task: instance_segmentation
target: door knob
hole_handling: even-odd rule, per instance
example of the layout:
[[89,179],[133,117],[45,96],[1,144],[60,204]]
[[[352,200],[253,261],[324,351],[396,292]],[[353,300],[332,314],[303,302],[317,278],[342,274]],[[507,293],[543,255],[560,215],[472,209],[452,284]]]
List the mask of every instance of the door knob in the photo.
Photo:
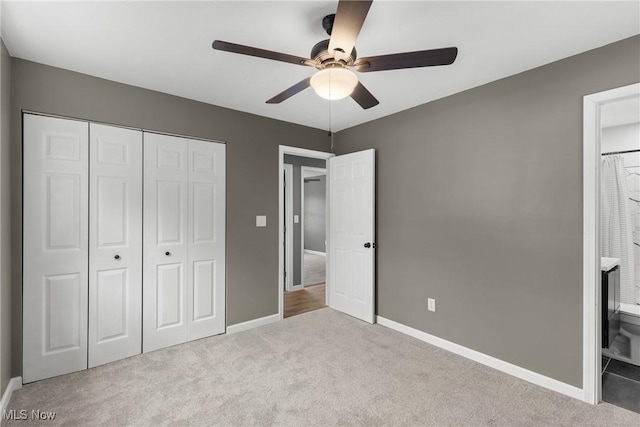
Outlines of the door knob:
[[365,249],[366,248],[370,248],[371,247],[371,243],[368,242],[364,244]]
[[115,255],[114,257],[117,261],[118,259],[119,261],[120,257],[119,255]]
[[166,256],[170,256],[172,254],[168,251],[166,252],[165,253]]

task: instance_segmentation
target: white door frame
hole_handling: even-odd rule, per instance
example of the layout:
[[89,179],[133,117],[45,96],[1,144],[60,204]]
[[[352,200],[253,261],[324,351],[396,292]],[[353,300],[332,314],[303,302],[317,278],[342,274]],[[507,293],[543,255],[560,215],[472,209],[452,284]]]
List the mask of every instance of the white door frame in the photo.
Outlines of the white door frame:
[[[316,172],[320,174],[323,174],[326,178],[326,168],[321,168],[306,166],[301,166],[301,177],[300,181],[301,189],[300,193],[301,207],[300,221],[301,237],[301,257],[300,261],[301,281],[301,288],[304,288],[305,284],[304,279],[304,261],[305,247],[304,230],[305,232],[304,223],[304,214],[305,188],[304,186],[305,172]],[[325,207],[326,205],[326,197],[328,193],[325,193]],[[325,235],[326,233],[326,223],[325,221]],[[325,248],[325,255],[326,253],[326,246]]]
[[584,394],[583,399],[586,403],[596,404],[601,401],[602,384],[601,377],[601,326],[600,309],[601,287],[599,242],[600,238],[600,170],[601,144],[601,109],[604,105],[637,95],[640,91],[640,83],[630,85],[589,95],[583,98],[583,221],[583,390]]
[[294,183],[293,178],[293,164],[283,164],[284,175],[290,190],[285,195],[286,198],[285,203],[285,216],[281,219],[287,223],[282,225],[289,231],[286,235],[286,241],[285,248],[289,248],[285,252],[286,261],[285,259],[286,273],[285,286],[287,291],[293,291],[293,209],[293,187]]
[[[284,231],[283,227],[284,205],[284,190],[283,186],[284,166],[284,158],[285,154],[326,160],[336,155],[331,153],[282,145],[279,145],[279,152],[278,179],[278,190],[279,194],[278,198],[279,214],[279,249],[278,288],[279,301],[278,306],[278,316],[281,321],[284,317],[284,290],[282,285],[284,276]],[[327,280],[325,293],[327,306],[328,304],[329,287],[330,285],[329,280]],[[327,221],[326,229],[329,230],[330,225],[328,215],[326,215]],[[330,201],[328,197],[326,199],[326,206],[328,210]],[[327,278],[328,276],[329,263],[327,258]],[[327,196],[329,187],[327,184]]]

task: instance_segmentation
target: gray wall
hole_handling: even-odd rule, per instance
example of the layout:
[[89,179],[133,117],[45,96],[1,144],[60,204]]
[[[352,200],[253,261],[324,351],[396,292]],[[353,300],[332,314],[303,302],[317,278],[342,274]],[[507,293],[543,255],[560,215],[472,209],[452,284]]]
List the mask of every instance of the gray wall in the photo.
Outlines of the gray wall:
[[[284,155],[284,162],[293,166],[293,215],[301,215],[301,166],[308,166],[321,168],[325,168],[326,160],[302,157],[290,155]],[[293,243],[293,284],[297,285],[301,283],[301,222],[294,223]],[[328,152],[331,150],[323,150]]]
[[11,257],[12,251],[11,242],[11,178],[10,107],[11,59],[3,42],[0,41],[0,72],[1,80],[0,119],[1,123],[0,148],[0,264],[0,392],[3,393],[11,377],[11,267]]
[[[12,153],[13,259],[13,375],[21,374],[21,218],[21,109],[192,136],[226,141],[227,148],[227,326],[278,313],[278,148],[279,144],[325,151],[330,151],[329,138],[327,132],[223,108],[14,58],[11,73],[12,91],[11,114]],[[267,215],[267,228],[255,228],[255,215]]]
[[[335,146],[338,155],[368,148],[377,148],[377,313],[384,317],[581,388],[582,378],[582,96],[640,81],[640,35],[625,40],[337,133]],[[436,298],[436,312],[427,312],[427,297]]]
[[305,249],[321,252],[325,252],[326,248],[325,244],[326,238],[326,176],[319,176],[312,178],[315,181],[309,181],[304,184],[304,241]]

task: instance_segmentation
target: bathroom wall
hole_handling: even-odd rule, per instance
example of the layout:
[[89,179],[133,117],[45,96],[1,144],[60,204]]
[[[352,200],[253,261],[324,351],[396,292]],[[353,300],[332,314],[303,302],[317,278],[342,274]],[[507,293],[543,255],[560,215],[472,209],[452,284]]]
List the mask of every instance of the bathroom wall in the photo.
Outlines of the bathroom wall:
[[640,122],[608,127],[602,129],[601,151],[604,153],[607,152],[620,151],[635,150],[640,149],[640,141],[639,137],[640,133]]

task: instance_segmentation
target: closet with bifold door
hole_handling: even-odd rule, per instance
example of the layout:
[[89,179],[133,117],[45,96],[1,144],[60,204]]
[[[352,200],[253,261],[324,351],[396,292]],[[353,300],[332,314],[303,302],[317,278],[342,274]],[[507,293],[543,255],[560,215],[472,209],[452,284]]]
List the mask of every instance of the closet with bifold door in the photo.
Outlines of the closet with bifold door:
[[156,349],[225,332],[225,148],[224,144],[83,121],[25,113],[23,119],[23,375],[25,383],[93,367]]

